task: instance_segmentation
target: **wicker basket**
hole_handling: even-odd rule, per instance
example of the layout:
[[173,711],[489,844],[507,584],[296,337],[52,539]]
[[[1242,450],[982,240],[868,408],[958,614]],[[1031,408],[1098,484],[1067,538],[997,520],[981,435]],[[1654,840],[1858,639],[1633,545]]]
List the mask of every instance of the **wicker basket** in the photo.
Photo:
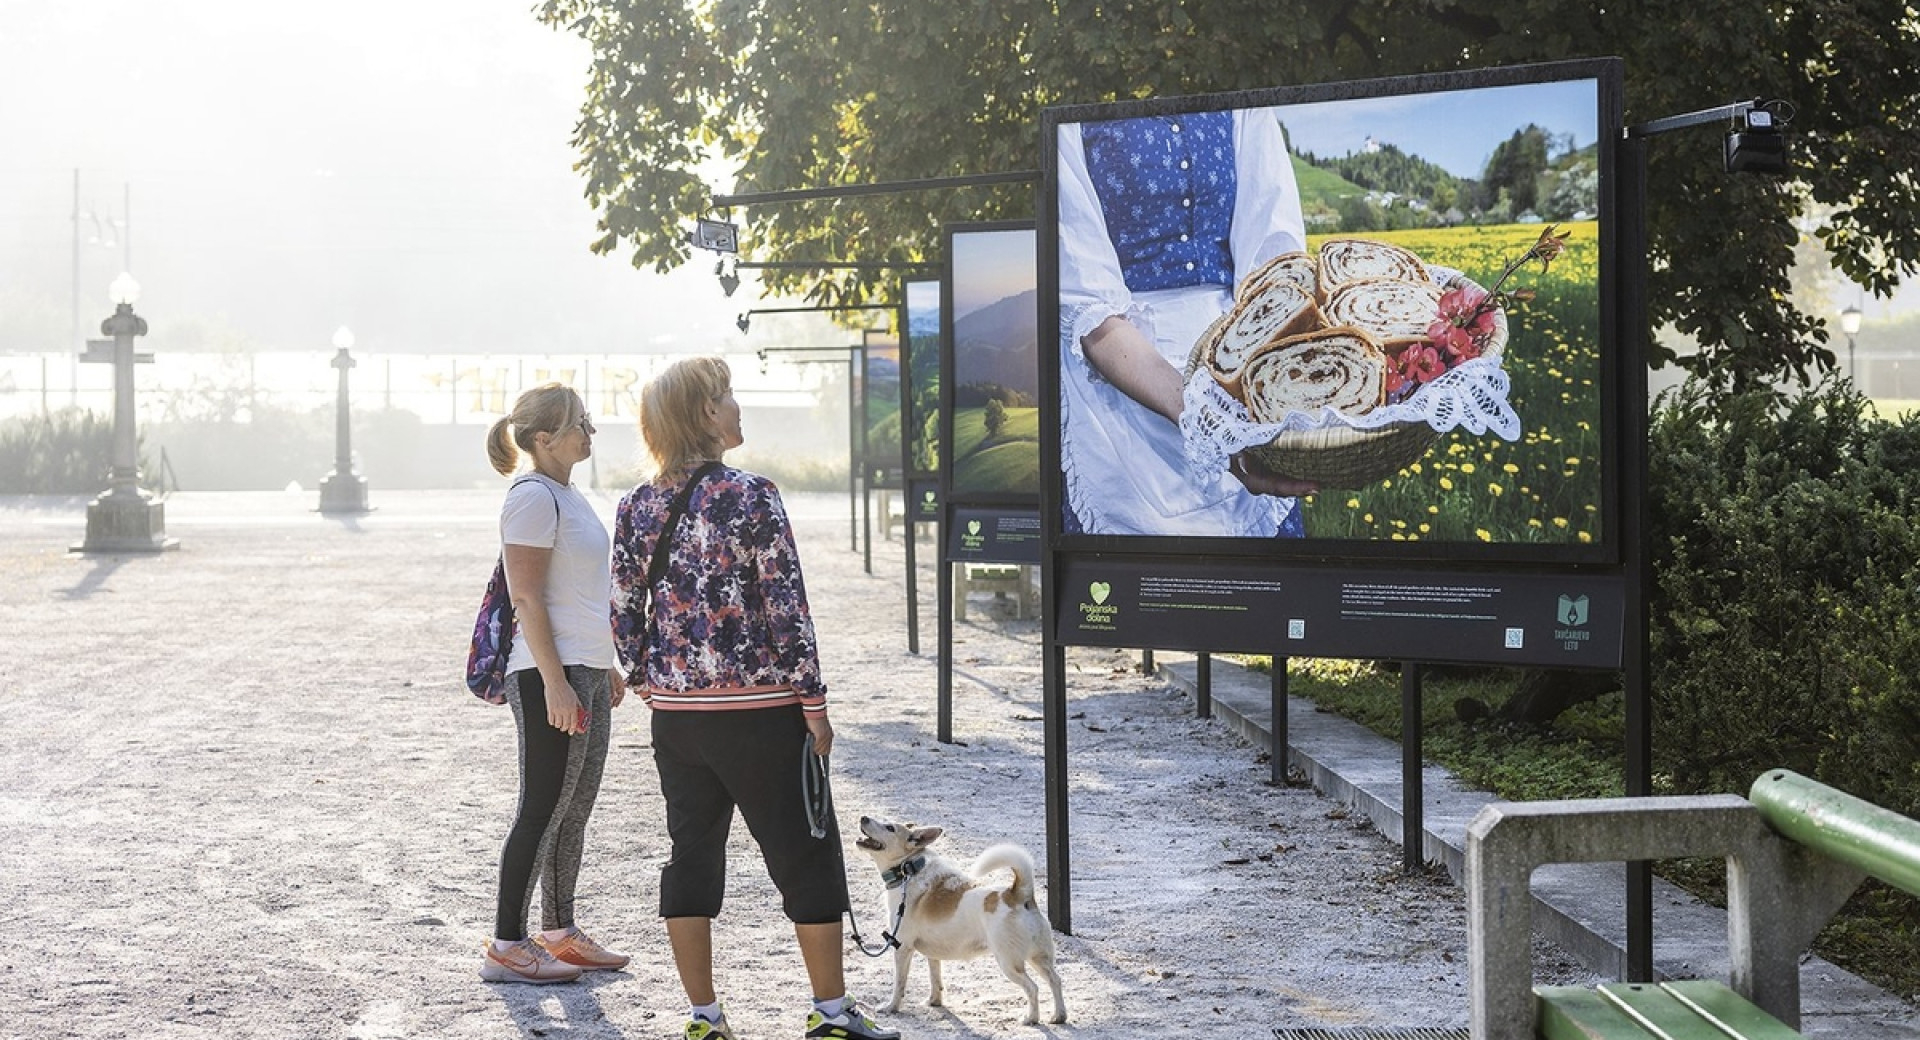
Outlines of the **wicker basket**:
[[[1282,434],[1267,445],[1248,449],[1249,453],[1278,474],[1319,484],[1323,489],[1364,487],[1388,478],[1423,458],[1439,438],[1439,433],[1425,422],[1407,422],[1369,429],[1338,426]],[[1495,309],[1493,330],[1481,355],[1497,361],[1503,354],[1509,331],[1505,312]],[[1436,272],[1442,291],[1479,285],[1458,272]],[[1198,343],[1188,362],[1188,377],[1198,368],[1201,350]]]

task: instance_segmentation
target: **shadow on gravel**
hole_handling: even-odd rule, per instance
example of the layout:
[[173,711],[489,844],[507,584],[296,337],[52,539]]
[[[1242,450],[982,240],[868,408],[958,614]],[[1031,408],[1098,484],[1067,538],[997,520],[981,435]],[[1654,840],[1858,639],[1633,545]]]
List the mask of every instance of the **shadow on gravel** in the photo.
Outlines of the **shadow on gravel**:
[[[594,972],[582,977],[578,982],[559,985],[504,984],[491,986],[525,1037],[549,1038],[582,1035],[623,1038],[630,1034],[608,1018],[598,999],[596,990],[604,985],[619,984],[630,977],[624,972],[612,973]],[[560,1013],[557,1017],[552,1010],[557,1003]]]
[[57,595],[66,600],[76,600],[87,599],[105,587],[108,580],[129,558],[124,556],[90,557],[91,567],[78,583],[69,588],[57,590]]

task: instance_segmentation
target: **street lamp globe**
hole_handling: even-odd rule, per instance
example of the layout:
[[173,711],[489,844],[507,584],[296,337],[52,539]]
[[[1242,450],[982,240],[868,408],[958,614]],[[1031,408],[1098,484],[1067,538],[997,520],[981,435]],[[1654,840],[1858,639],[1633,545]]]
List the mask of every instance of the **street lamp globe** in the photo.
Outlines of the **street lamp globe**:
[[335,330],[332,337],[332,343],[338,350],[350,350],[356,341],[354,335],[348,327],[342,325]]
[[116,305],[132,306],[138,300],[140,293],[140,285],[129,272],[123,272],[111,282],[108,292],[110,301]]
[[1859,332],[1862,324],[1863,313],[1860,308],[1854,305],[1849,305],[1840,312],[1840,323],[1843,333],[1849,336],[1854,336]]

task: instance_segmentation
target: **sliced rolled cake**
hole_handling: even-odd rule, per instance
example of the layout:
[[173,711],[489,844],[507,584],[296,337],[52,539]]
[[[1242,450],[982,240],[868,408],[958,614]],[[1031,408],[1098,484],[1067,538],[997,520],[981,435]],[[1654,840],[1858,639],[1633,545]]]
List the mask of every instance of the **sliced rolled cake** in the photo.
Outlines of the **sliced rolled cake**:
[[1293,251],[1276,256],[1247,274],[1236,291],[1236,300],[1247,299],[1272,283],[1291,283],[1311,293],[1315,290],[1317,280],[1316,261],[1313,255],[1302,251]]
[[1361,279],[1390,278],[1416,282],[1431,282],[1431,278],[1423,262],[1409,251],[1387,243],[1368,239],[1330,239],[1321,245],[1318,260],[1318,292],[1320,301],[1325,302],[1342,286]]
[[1255,422],[1281,422],[1292,412],[1315,412],[1326,406],[1349,416],[1363,415],[1384,403],[1388,357],[1381,347],[1365,330],[1342,326],[1305,333],[1268,345],[1246,360],[1241,376],[1242,395]]
[[1367,330],[1390,354],[1405,344],[1425,339],[1428,327],[1439,315],[1440,288],[1431,282],[1386,278],[1367,278],[1348,282],[1332,292],[1323,307],[1327,323],[1334,326],[1345,325]]
[[1220,384],[1236,397],[1241,396],[1240,377],[1244,365],[1253,352],[1278,340],[1317,328],[1323,321],[1310,291],[1290,283],[1273,283],[1254,296],[1241,301],[1225,316],[1224,323],[1216,323],[1218,330],[1204,350],[1203,357],[1209,371]]

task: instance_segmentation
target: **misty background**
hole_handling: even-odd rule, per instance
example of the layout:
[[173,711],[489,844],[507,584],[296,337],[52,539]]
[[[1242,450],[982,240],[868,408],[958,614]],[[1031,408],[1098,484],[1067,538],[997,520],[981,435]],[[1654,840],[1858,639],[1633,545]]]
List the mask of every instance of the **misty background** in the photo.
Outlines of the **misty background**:
[[[822,351],[823,364],[759,363],[752,352],[765,346],[841,346],[860,339],[816,314],[755,315],[749,335],[734,327],[739,312],[762,303],[752,277],[728,300],[713,275],[713,253],[664,276],[587,250],[596,233],[569,143],[591,54],[585,42],[537,23],[530,0],[346,0],[319,8],[220,0],[102,0],[56,4],[0,0],[0,299],[0,419],[70,405],[110,414],[111,366],[74,364],[72,355],[112,310],[106,286],[125,268],[142,286],[137,309],[151,330],[137,345],[157,358],[137,371],[144,436],[165,445],[163,425],[190,416],[256,424],[265,401],[294,412],[321,410],[328,458],[337,372],[329,366],[337,327],[353,331],[355,448],[377,490],[381,433],[360,434],[363,410],[403,408],[427,425],[466,424],[444,447],[473,457],[447,460],[450,474],[483,468],[477,423],[490,420],[531,377],[602,374],[590,400],[607,447],[630,453],[631,415],[611,388],[633,388],[670,356],[729,354],[746,411],[747,432],[779,430],[780,449],[846,461],[846,355]],[[718,191],[731,186],[724,167],[710,179]],[[311,485],[322,473],[287,475]]]

